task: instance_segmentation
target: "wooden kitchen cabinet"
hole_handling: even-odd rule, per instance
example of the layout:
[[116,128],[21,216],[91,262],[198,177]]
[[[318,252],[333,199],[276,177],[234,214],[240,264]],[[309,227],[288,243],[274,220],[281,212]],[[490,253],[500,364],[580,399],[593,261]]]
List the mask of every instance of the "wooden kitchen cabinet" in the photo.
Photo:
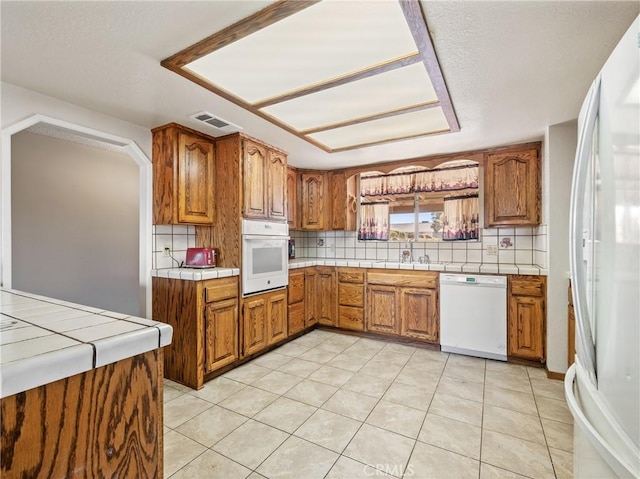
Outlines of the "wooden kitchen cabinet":
[[400,334],[404,336],[436,343],[439,343],[439,320],[438,297],[438,291],[434,289],[418,288],[401,288],[400,295],[400,313],[401,323]]
[[294,334],[305,329],[305,273],[304,268],[289,271],[288,300],[288,326],[289,334]]
[[153,224],[186,224],[211,225],[214,221],[214,145],[215,139],[173,123],[152,130],[153,196]]
[[287,298],[286,289],[270,294],[267,304],[268,305],[267,318],[267,344],[269,345],[274,344],[288,337],[287,312]]
[[366,322],[366,327],[368,331],[398,335],[400,331],[400,322],[398,318],[399,308],[399,288],[392,286],[373,284],[368,284],[367,289],[367,298],[368,304]]
[[164,367],[165,377],[198,390],[204,385],[204,375],[238,360],[238,277],[232,277],[201,281],[190,281],[175,279],[153,277],[152,281],[153,307],[153,319],[170,324],[173,328],[173,338],[171,344],[164,349]]
[[287,300],[286,289],[257,295],[243,299],[243,340],[242,357],[246,357],[261,351],[268,346],[277,342],[287,337]]
[[287,220],[290,230],[298,230],[300,227],[298,216],[298,173],[296,168],[288,166],[287,168],[286,185],[287,195],[286,193],[287,211]]
[[244,218],[265,219],[276,221],[286,221],[286,174],[287,162],[286,155],[254,140],[244,139],[243,182],[244,187],[243,196],[243,214]]
[[540,224],[541,214],[541,177],[540,144],[535,144],[522,148],[501,150],[485,154],[484,188],[485,206],[485,226],[535,226]]
[[326,173],[320,172],[300,172],[301,194],[301,200],[300,204],[301,210],[301,229],[306,230],[325,230],[325,201]]
[[545,362],[545,335],[546,311],[545,307],[546,291],[546,276],[532,276],[510,275],[508,281],[508,356]]
[[336,272],[334,267],[327,267],[319,266],[317,269],[317,301],[318,323],[327,326],[337,326],[337,302],[336,293],[337,289]]
[[305,327],[309,327],[318,323],[319,311],[319,285],[318,280],[319,276],[316,267],[307,267],[305,270]]
[[364,330],[364,318],[365,288],[364,284],[365,276],[365,270],[358,268],[347,268],[342,267],[337,268],[338,288],[338,307],[337,326],[341,328],[362,331]]
[[327,176],[328,184],[328,197],[327,204],[329,229],[335,230],[356,231],[357,197],[356,174],[348,178],[344,172],[333,172],[329,171]]

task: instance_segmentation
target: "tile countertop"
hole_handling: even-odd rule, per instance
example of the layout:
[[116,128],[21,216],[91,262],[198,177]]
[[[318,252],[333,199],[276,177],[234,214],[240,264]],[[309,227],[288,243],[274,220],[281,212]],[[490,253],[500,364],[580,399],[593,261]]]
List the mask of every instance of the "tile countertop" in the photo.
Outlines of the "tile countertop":
[[299,259],[289,260],[289,269],[293,269],[311,266],[333,266],[390,269],[413,270],[448,272],[479,273],[502,274],[538,275],[547,276],[547,270],[534,265],[500,264],[462,263],[431,263],[427,264],[415,263],[403,263],[387,261],[352,259],[299,258]]
[[156,277],[185,280],[196,281],[206,280],[234,276],[239,276],[240,272],[239,268],[167,268],[163,269],[151,269],[151,277]]
[[0,288],[0,399],[21,392],[165,346],[171,343],[173,330],[170,325],[154,321],[18,291]]

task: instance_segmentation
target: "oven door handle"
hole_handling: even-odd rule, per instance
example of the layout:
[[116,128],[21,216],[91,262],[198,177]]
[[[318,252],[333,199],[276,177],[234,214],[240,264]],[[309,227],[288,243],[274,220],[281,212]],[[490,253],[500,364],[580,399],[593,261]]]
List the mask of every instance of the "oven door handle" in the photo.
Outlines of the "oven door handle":
[[284,242],[286,242],[289,240],[289,236],[269,235],[250,235],[244,234],[246,235],[242,235],[243,240],[249,241],[266,240],[280,240]]

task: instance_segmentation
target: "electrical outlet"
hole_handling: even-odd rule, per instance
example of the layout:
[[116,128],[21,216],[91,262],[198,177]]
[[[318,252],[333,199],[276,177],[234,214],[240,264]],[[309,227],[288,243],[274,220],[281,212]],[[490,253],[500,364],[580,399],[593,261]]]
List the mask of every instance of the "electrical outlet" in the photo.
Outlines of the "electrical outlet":
[[171,251],[169,247],[164,247],[163,252],[163,257],[170,257],[170,255]]
[[498,253],[498,249],[497,245],[488,245],[486,249],[486,251],[487,255],[491,255],[496,256]]

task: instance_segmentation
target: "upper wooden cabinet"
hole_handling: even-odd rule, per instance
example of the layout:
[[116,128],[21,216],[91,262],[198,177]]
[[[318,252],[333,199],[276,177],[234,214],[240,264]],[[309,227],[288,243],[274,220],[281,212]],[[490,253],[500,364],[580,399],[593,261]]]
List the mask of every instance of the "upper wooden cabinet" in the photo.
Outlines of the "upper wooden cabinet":
[[287,213],[286,215],[289,228],[295,230],[300,229],[300,225],[298,215],[298,174],[297,169],[289,166],[287,168],[286,184],[287,196],[286,194]]
[[345,172],[329,172],[327,176],[328,178],[328,197],[327,202],[329,229],[335,230],[356,231],[357,200],[356,193],[356,174],[347,179]]
[[193,224],[210,225],[214,222],[214,139],[176,124],[169,124],[152,130],[153,138],[152,156],[154,180],[153,187],[153,224]]
[[303,172],[300,174],[301,190],[301,200],[300,205],[302,209],[301,214],[301,228],[304,230],[325,230],[325,200],[326,174],[322,172]]
[[244,168],[243,183],[244,187],[243,198],[243,216],[247,218],[266,219],[277,221],[286,221],[286,155],[253,140],[245,139],[244,144],[244,157],[243,162]]
[[541,216],[541,179],[540,148],[539,144],[529,147],[510,150],[503,150],[486,154],[484,179],[485,211],[485,226],[534,226],[540,224]]

